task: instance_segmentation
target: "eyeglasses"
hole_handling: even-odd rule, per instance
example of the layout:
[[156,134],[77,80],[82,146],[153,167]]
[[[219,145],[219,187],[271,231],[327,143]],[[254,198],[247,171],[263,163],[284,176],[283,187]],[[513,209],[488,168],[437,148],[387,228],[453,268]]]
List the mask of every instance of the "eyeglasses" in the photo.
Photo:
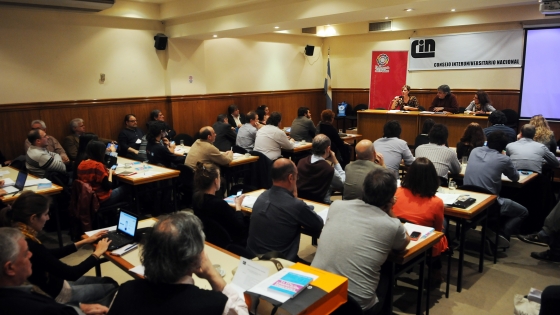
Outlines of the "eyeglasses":
[[137,122],[137,120],[128,120],[128,122]]

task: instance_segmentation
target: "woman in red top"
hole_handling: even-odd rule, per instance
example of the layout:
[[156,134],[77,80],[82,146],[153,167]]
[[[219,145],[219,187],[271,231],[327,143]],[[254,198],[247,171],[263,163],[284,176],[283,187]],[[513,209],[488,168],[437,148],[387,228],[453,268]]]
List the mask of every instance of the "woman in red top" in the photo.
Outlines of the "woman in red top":
[[[90,141],[87,146],[86,151],[87,159],[82,161],[77,168],[77,179],[81,180],[89,184],[95,192],[102,206],[108,206],[119,202],[124,199],[125,195],[124,186],[112,189],[112,176],[114,171],[106,169],[104,162],[105,153],[106,149],[104,143],[100,141]],[[115,147],[112,146],[108,149],[115,153]]]
[[[430,160],[426,158],[417,158],[410,166],[405,177],[401,182],[401,186],[397,190],[395,196],[398,199],[393,207],[394,214],[399,218],[404,219],[412,223],[424,226],[432,227],[437,231],[443,231],[444,227],[444,205],[442,200],[434,195],[439,187],[439,179],[434,166]],[[434,261],[433,267],[435,268],[434,277],[441,281],[441,277],[440,273],[441,267],[440,254],[448,248],[447,238],[443,236],[438,244],[433,245],[432,257],[437,257]]]

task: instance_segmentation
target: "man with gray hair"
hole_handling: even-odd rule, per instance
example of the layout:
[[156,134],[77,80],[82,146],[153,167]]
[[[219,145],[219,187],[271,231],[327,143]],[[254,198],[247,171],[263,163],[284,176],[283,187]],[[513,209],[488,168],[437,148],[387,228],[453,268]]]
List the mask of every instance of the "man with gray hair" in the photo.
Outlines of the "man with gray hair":
[[449,86],[444,84],[445,85],[440,85],[437,89],[437,95],[434,99],[429,109],[431,111],[437,112],[441,112],[445,111],[447,112],[456,113],[459,109],[457,98],[454,94],[452,94]]
[[530,124],[526,124],[522,126],[521,133],[521,139],[515,142],[509,143],[506,147],[506,154],[510,157],[513,164],[517,170],[529,170],[541,174],[543,163],[547,163],[550,167],[558,167],[560,164],[554,153],[550,152],[548,148],[543,144],[533,140],[536,132],[536,127]]
[[[142,263],[145,268],[145,275],[146,279],[129,281],[122,284],[110,309],[109,314],[127,315],[150,314],[248,314],[248,310],[243,297],[239,296],[235,289],[228,285],[212,265],[204,250],[204,241],[205,237],[200,219],[190,212],[176,212],[167,216],[162,217],[160,221],[155,224],[151,233],[144,241],[144,245],[141,256]],[[194,285],[193,273],[209,282],[213,290],[207,290],[201,289]]]
[[45,295],[35,292],[31,285],[23,285],[32,272],[30,259],[32,254],[29,250],[24,236],[18,229],[12,228],[4,227],[0,229],[0,303],[3,315],[38,314],[58,314],[63,315],[104,314],[108,311],[107,307],[97,304],[85,304],[81,303],[79,306],[72,306],[58,303],[53,299]]
[[[79,118],[75,118],[71,120],[69,125],[70,129],[71,135],[66,136],[63,140],[62,145],[68,156],[73,162],[76,159],[79,147],[79,137],[86,132],[86,128],[83,119]],[[112,142],[112,140],[100,138],[98,139],[106,144]]]
[[[51,136],[48,136],[46,149],[50,152],[54,152],[61,156],[63,162],[66,164],[70,162],[70,160],[66,152],[57,139]],[[46,133],[47,128],[45,122],[41,120],[35,120],[31,122],[31,130],[41,130]],[[28,139],[25,139],[24,146],[25,152],[27,152],[32,143],[30,143]]]
[[335,200],[329,208],[326,224],[321,234],[321,239],[311,266],[340,275],[348,278],[348,293],[361,307],[365,314],[380,314],[388,287],[393,284],[381,269],[391,251],[401,251],[405,249],[410,240],[405,228],[394,214],[392,208],[396,201],[394,197],[397,187],[395,174],[390,169],[382,168],[377,168],[368,173],[363,183],[363,200]]
[[325,203],[330,204],[330,199],[331,191],[335,190],[342,191],[345,180],[345,173],[335,156],[334,152],[331,151],[331,141],[325,134],[319,134],[312,139],[312,155],[299,160],[298,165],[299,179],[297,184],[299,196],[302,198]]
[[381,153],[376,152],[373,143],[369,140],[366,139],[359,141],[355,148],[356,156],[356,161],[352,162],[345,167],[345,173],[346,173],[344,185],[343,200],[362,199],[363,191],[362,187],[366,175],[371,171],[376,169],[385,167],[383,156]]

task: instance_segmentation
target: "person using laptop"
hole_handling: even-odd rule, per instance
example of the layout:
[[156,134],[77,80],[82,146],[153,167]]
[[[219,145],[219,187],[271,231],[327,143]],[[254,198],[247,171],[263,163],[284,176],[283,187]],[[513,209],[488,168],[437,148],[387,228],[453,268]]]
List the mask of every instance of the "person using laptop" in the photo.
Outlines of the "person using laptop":
[[137,230],[138,222],[138,218],[134,215],[125,211],[121,210],[119,213],[119,217],[117,226],[115,231],[110,231],[107,235],[111,243],[108,250],[112,251],[134,242]]
[[[32,274],[28,279],[30,283],[36,285],[43,291],[55,299],[58,303],[76,305],[83,303],[98,301],[103,299],[110,301],[118,285],[112,278],[84,276],[86,272],[100,263],[100,258],[110,245],[110,241],[105,238],[107,231],[102,231],[80,241],[60,248],[49,249],[44,246],[38,237],[49,217],[49,208],[51,201],[48,196],[37,194],[32,191],[25,191],[16,199],[11,208],[0,209],[0,227],[14,227],[20,230],[25,237],[31,254]],[[97,247],[91,255],[78,265],[70,266],[58,260],[75,252],[84,245],[91,244],[98,241]]]
[[[129,315],[158,314],[217,314],[242,315],[249,314],[243,295],[239,295],[231,285],[226,283],[222,277],[212,265],[204,250],[204,241],[205,237],[202,227],[202,222],[194,214],[184,211],[162,217],[154,226],[149,236],[143,240],[144,244],[140,259],[145,268],[145,279],[130,280],[121,286],[113,302],[108,314]],[[208,280],[213,290],[205,290],[195,286],[194,274],[199,278]]]

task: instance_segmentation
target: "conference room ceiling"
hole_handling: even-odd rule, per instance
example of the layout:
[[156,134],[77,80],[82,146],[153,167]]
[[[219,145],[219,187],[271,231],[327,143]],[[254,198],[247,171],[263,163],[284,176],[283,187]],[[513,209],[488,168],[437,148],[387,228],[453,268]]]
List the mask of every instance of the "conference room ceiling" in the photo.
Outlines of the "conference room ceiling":
[[[117,0],[114,7],[100,13],[107,15],[161,20],[165,25],[165,35],[174,38],[187,38],[204,40],[214,38],[235,37],[276,32],[305,36],[330,36],[360,34],[368,33],[368,23],[389,20],[393,22],[392,31],[413,30],[417,28],[433,28],[465,25],[542,20],[546,18],[538,11],[538,0],[405,0],[202,0]],[[301,33],[301,28],[318,27],[318,35],[305,35]],[[494,13],[500,13],[498,19]],[[510,10],[510,14],[503,14]]]

